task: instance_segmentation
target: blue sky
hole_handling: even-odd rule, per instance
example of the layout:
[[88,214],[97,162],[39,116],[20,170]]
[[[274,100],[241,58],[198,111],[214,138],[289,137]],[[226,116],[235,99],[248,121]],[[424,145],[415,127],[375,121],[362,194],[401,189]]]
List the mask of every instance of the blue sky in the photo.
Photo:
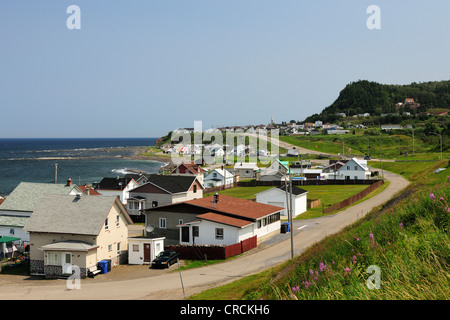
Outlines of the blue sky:
[[[0,120],[0,137],[159,137],[178,127],[193,127],[195,120],[202,120],[204,129],[218,126],[268,123],[273,115],[276,122],[304,119],[330,105],[347,83],[363,79],[391,84],[446,80],[450,79],[449,53],[450,49],[450,2],[446,0],[421,1],[401,0],[392,1],[334,0],[303,1],[297,0],[226,0],[65,1],[0,1]],[[70,30],[66,27],[67,7],[74,4],[81,8],[81,30]],[[378,5],[381,10],[381,30],[369,30],[365,24],[370,15],[365,12],[369,5]]]

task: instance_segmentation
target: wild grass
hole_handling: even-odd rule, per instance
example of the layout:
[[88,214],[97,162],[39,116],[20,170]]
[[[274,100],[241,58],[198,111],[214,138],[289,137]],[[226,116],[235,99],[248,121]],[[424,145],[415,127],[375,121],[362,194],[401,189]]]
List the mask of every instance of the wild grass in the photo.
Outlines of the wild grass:
[[[449,236],[450,226],[450,183],[446,181],[424,189],[416,195],[376,216],[368,216],[356,226],[329,238],[310,248],[300,259],[294,259],[281,276],[274,278],[243,298],[248,299],[334,299],[378,299],[401,300],[411,299],[424,300],[446,300],[450,298],[450,240]],[[367,273],[370,266],[376,266],[380,271],[380,288],[369,288],[368,281],[373,283],[372,272]]]
[[[262,274],[252,276],[251,281],[246,278],[236,281],[228,286],[215,289],[214,299],[218,299],[221,291],[234,299],[301,300],[450,300],[450,179],[448,169],[438,174],[432,172],[438,167],[448,166],[448,161],[423,165],[419,171],[407,174],[412,182],[412,195],[398,201],[393,201],[391,205],[374,209],[362,219],[337,234],[329,236],[307,249],[304,253],[285,263]],[[209,290],[196,296],[197,299],[209,299]],[[396,170],[406,170],[398,166]]]

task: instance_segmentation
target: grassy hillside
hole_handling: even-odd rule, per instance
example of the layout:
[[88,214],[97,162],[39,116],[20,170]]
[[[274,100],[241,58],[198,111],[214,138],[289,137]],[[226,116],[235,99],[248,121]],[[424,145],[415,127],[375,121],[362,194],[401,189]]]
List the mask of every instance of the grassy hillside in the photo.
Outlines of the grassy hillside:
[[[311,247],[301,255],[281,265],[256,275],[239,280],[227,286],[213,289],[190,298],[197,299],[290,299],[294,300],[333,299],[390,299],[394,300],[425,299],[450,299],[450,240],[449,236],[450,224],[450,187],[449,168],[435,175],[434,170],[440,167],[447,167],[449,161],[442,161],[438,163],[422,163],[421,170],[415,173],[410,168],[394,167],[389,168],[399,171],[406,170],[408,178],[413,182],[411,188],[396,201],[390,201],[385,207],[374,210],[362,219],[338,234],[328,237]],[[379,284],[372,278],[379,270]],[[370,289],[367,280],[378,287]]]
[[[440,140],[438,136],[432,135],[416,134],[413,141],[412,133],[372,135],[362,133],[365,131],[360,131],[355,134],[350,134],[338,136],[332,135],[300,136],[281,136],[279,140],[307,149],[325,153],[342,154],[344,149],[345,155],[354,155],[358,156],[369,155],[375,158],[379,158],[381,154],[382,159],[398,159],[402,160],[421,159],[439,159],[440,155]],[[443,158],[450,156],[450,137],[443,134]],[[407,153],[407,158],[403,155]]]

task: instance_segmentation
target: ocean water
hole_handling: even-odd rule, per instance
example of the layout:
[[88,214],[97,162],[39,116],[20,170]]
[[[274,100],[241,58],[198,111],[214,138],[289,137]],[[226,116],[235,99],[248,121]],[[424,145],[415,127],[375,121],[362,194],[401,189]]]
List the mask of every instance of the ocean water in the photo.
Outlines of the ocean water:
[[136,160],[131,158],[139,147],[154,146],[157,138],[67,138],[37,139],[0,139],[0,195],[8,195],[21,181],[55,183],[55,168],[57,168],[57,183],[64,183],[70,178],[77,184],[91,184],[99,181],[104,177],[111,177],[122,176],[132,170],[138,170],[156,174],[165,163],[151,160]]

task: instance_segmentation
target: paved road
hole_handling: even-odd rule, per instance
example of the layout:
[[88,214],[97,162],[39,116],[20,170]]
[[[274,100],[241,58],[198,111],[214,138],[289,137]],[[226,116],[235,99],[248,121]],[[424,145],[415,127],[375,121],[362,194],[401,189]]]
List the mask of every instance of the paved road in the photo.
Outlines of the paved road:
[[[139,279],[102,282],[93,282],[88,279],[82,280],[80,289],[69,290],[66,286],[66,282],[61,280],[51,281],[39,281],[25,280],[14,282],[2,280],[0,276],[0,299],[22,300],[27,299],[54,299],[58,300],[69,299],[84,299],[88,300],[105,299],[183,299],[180,277],[178,271]],[[200,292],[208,288],[225,284],[274,266],[290,259],[290,238],[283,241],[261,248],[250,251],[238,258],[221,263],[205,267],[182,271],[182,278],[185,290],[186,296]],[[381,193],[361,203],[348,208],[334,215],[294,222],[293,229],[296,233],[294,237],[294,249],[295,255],[302,253],[306,248],[319,241],[328,235],[334,234],[363,216],[373,208],[384,203],[408,185],[408,181],[401,177],[389,172],[385,172],[385,178],[390,181],[390,185]]]

